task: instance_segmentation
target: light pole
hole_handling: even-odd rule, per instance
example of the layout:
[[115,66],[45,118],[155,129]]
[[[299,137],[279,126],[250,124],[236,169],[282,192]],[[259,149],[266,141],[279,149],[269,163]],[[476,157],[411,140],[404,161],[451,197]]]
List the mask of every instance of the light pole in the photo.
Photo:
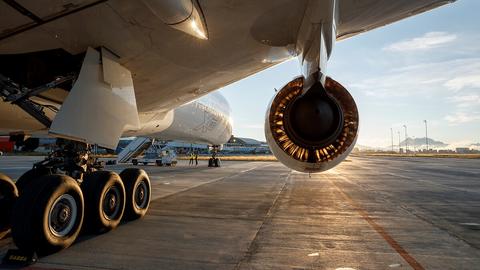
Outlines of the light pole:
[[427,121],[427,120],[424,120],[425,126],[425,135],[426,141],[427,153],[429,150],[428,136]]
[[416,150],[416,143],[415,136],[412,136],[413,142],[413,152],[415,156]]
[[405,151],[407,155],[408,149],[408,141],[407,126],[405,125],[402,126],[405,128]]
[[400,147],[401,142],[400,131],[397,131],[398,135],[398,140],[399,144],[398,142],[399,153],[400,153],[401,145]]
[[391,128],[391,148],[393,154],[394,152],[394,147],[393,132],[393,128]]

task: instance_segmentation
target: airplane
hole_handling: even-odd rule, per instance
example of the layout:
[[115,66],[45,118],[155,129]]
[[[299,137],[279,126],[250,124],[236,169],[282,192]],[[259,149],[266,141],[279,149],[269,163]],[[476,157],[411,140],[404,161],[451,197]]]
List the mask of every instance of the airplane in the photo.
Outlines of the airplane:
[[141,120],[142,126],[140,130],[131,130],[122,134],[123,137],[136,137],[133,141],[128,144],[123,150],[119,152],[116,161],[118,163],[124,163],[134,158],[150,147],[155,139],[163,141],[171,141],[176,140],[190,143],[201,144],[206,144],[211,146],[212,157],[209,160],[209,167],[220,167],[220,162],[216,154],[220,149],[221,145],[228,141],[232,135],[232,125],[231,110],[228,102],[219,92],[213,92],[196,100],[187,103],[170,111],[164,116],[163,112],[159,114],[155,112],[141,116],[146,120]]
[[[36,1],[2,0],[0,8],[0,129],[14,140],[21,141],[28,135],[40,133],[58,138],[57,151],[14,182],[6,176],[1,174],[2,210],[2,227],[11,229],[13,241],[21,251],[49,254],[70,246],[84,226],[96,231],[108,231],[116,227],[121,219],[137,219],[145,215],[150,201],[150,183],[145,172],[137,168],[129,168],[118,174],[100,168],[90,156],[92,144],[113,149],[123,135],[152,136],[173,124],[174,109],[220,88],[292,58],[297,58],[302,68],[301,76],[294,78],[276,93],[266,111],[265,122],[265,136],[273,153],[281,163],[294,170],[311,173],[328,170],[343,161],[355,145],[358,133],[359,117],[355,101],[344,86],[327,75],[327,63],[336,42],[432,9],[450,3],[455,0],[279,0],[275,1],[231,0],[91,0],[42,2]],[[197,109],[213,117],[218,114],[228,135],[228,121],[221,113],[199,103]],[[198,134],[213,128],[214,122],[207,119],[197,127]],[[218,135],[217,145],[226,142],[226,136]]]

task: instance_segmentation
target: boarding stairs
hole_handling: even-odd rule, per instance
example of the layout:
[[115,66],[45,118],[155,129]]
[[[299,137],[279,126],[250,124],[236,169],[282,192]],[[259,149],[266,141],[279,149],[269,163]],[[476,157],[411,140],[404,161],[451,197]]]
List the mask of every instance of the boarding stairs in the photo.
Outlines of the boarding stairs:
[[137,137],[131,142],[118,154],[117,159],[117,163],[125,163],[129,161],[129,160],[138,156],[144,152],[147,149],[154,143],[154,139],[142,137]]

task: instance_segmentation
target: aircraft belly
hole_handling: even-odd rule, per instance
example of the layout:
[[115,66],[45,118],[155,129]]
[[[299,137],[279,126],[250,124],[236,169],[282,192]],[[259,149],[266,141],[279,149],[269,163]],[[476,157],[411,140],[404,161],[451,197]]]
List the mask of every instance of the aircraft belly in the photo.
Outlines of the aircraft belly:
[[1,101],[0,102],[0,135],[7,135],[14,132],[24,131],[30,133],[33,131],[41,131],[47,129],[41,123],[37,121],[28,114],[18,107],[14,105]]
[[[201,40],[167,26],[158,18],[140,1],[109,1],[45,24],[0,41],[0,54],[5,54],[61,48],[72,54],[83,53],[89,47],[103,46],[120,56],[119,63],[132,71],[139,112],[162,110],[167,111],[219,88],[248,76],[292,57],[286,45],[293,44],[299,18],[303,12],[302,6],[306,1],[283,0],[272,2],[266,2],[249,0],[236,2],[224,1],[202,1],[201,5],[208,25],[209,40]],[[283,21],[282,27],[277,26]],[[273,25],[266,25],[269,21]]]

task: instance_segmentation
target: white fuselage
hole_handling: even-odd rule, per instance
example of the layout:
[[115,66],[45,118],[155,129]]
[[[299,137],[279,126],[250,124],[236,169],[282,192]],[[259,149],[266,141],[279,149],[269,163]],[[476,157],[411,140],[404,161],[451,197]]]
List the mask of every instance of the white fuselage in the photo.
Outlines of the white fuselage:
[[213,145],[220,145],[226,143],[230,138],[232,134],[232,121],[230,115],[230,108],[226,99],[220,93],[211,93],[199,99],[192,101],[166,113],[150,113],[140,115],[141,126],[140,130],[134,131],[129,131],[123,134],[125,136],[132,136],[149,137],[162,140],[177,140],[194,143],[203,143]]

